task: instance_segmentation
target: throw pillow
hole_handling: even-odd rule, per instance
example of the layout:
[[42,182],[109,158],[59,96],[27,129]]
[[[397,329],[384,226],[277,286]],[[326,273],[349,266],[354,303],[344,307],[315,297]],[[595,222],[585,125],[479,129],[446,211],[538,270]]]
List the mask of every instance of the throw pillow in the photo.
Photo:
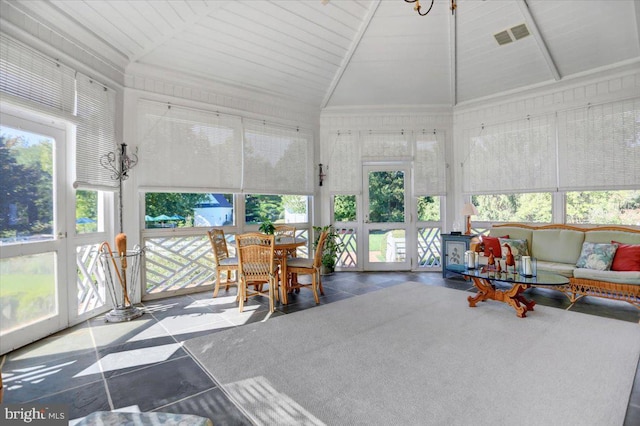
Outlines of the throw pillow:
[[504,244],[508,244],[511,249],[513,255],[515,260],[520,260],[522,256],[528,256],[528,247],[526,239],[519,239],[499,238],[500,244],[502,248],[502,258],[506,260],[506,255],[508,254],[508,250]]
[[582,248],[581,254],[576,265],[577,268],[582,268],[607,271],[605,270],[610,270],[618,245],[614,244],[598,243],[584,242]]
[[618,246],[612,263],[611,270],[616,271],[640,271],[640,245],[625,244],[615,241],[611,241],[612,244],[617,244]]
[[494,257],[501,257],[501,250],[500,245],[499,238],[509,238],[509,235],[505,235],[507,236],[500,237],[482,236],[482,242],[484,245],[484,256],[489,257],[490,255],[490,248],[494,249],[493,250]]

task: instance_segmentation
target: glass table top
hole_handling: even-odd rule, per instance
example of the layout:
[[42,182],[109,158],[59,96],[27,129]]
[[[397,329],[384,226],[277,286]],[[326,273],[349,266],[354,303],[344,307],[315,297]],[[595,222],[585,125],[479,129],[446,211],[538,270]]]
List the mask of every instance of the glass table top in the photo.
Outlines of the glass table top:
[[448,265],[446,269],[452,272],[460,274],[466,277],[473,277],[512,284],[517,283],[535,285],[565,285],[569,283],[569,278],[555,273],[538,270],[536,276],[530,277],[525,276],[518,273],[506,272],[498,272],[494,270],[489,270],[486,266],[482,266],[476,269],[468,269],[463,265],[457,265]]

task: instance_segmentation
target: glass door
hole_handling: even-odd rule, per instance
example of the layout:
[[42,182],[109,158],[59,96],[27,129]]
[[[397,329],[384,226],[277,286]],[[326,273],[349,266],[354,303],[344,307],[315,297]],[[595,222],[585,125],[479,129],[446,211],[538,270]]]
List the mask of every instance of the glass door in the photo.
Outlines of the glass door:
[[365,270],[409,270],[411,266],[411,255],[407,250],[410,246],[408,228],[410,224],[410,216],[408,208],[407,196],[410,179],[410,167],[406,165],[365,165],[363,172],[364,180],[363,184],[364,218],[363,229],[364,255],[363,264]]
[[46,336],[67,326],[68,322],[67,274],[65,207],[65,131],[54,127],[2,113],[0,117],[0,205],[0,354]]

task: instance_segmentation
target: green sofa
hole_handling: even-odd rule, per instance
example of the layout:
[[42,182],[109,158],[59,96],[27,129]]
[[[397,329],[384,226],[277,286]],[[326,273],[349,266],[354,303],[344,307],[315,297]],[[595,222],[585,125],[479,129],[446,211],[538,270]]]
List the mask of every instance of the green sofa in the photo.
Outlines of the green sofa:
[[570,285],[560,288],[573,302],[586,295],[626,301],[640,308],[640,270],[627,271],[599,270],[576,266],[585,242],[590,243],[610,243],[614,241],[625,244],[640,245],[640,229],[617,226],[581,227],[566,225],[554,225],[534,226],[516,223],[493,225],[488,236],[501,237],[508,235],[510,239],[527,240],[528,254],[537,259],[537,269],[558,273],[570,278]]

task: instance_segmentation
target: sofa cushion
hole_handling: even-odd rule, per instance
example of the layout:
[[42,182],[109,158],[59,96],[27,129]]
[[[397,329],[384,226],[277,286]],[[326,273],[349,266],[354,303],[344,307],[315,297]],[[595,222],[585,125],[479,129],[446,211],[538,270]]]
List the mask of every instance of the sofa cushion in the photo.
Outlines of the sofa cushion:
[[501,248],[502,252],[502,258],[505,259],[508,253],[507,245],[510,247],[515,260],[519,260],[523,256],[529,256],[527,241],[507,238],[499,238]]
[[584,232],[564,229],[546,229],[542,230],[534,230],[532,234],[531,252],[531,256],[536,258],[540,261],[546,261],[571,264],[575,265],[581,253],[584,240]]
[[[501,245],[498,237],[486,236],[482,236],[482,242],[484,245],[484,256],[489,257],[492,249],[493,249],[493,253],[495,257],[502,257],[501,250]],[[504,238],[509,238],[509,235],[505,235]]]
[[618,245],[616,244],[608,244],[584,242],[581,254],[576,264],[577,268],[583,268],[599,270],[604,270],[602,271],[610,270]]
[[573,273],[575,269],[575,264],[571,263],[571,264],[545,261],[541,261],[537,260],[537,270],[543,270],[545,271],[559,274],[569,278],[573,277]]
[[529,253],[531,253],[531,248],[532,234],[533,230],[525,228],[514,226],[498,226],[490,229],[489,234],[490,236],[516,239],[527,240]]
[[611,270],[616,271],[640,271],[640,244],[636,245],[624,244],[617,241],[611,241],[611,243],[618,244],[618,248],[614,257]]
[[591,231],[585,232],[585,241],[589,242],[600,243],[609,243],[613,240],[626,244],[640,244],[640,233],[636,232],[629,232],[613,230],[603,231],[605,230],[593,230]]
[[[482,236],[481,238],[484,246],[484,254],[487,258],[490,255],[491,251],[492,248],[494,256],[499,257],[501,256],[501,249],[500,242],[498,237],[488,236]],[[507,238],[510,236],[506,235],[505,237]]]
[[575,278],[596,280],[622,284],[640,285],[640,272],[632,271],[604,271],[581,268],[576,268],[573,272]]

